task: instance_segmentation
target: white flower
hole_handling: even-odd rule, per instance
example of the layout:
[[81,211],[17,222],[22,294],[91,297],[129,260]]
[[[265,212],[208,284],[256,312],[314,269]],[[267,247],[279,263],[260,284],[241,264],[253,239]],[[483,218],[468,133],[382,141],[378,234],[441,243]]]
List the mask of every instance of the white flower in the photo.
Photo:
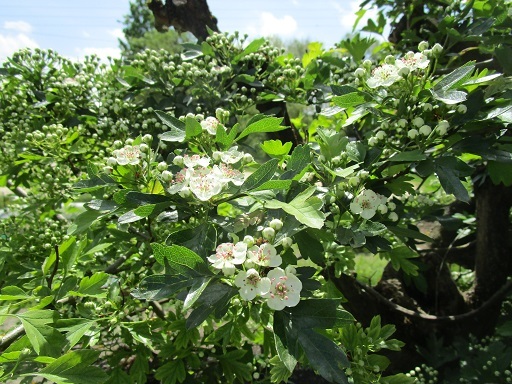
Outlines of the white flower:
[[383,195],[378,194],[371,190],[365,190],[358,195],[350,204],[350,210],[355,214],[359,214],[362,218],[366,219],[370,219],[375,215],[378,208],[380,204],[385,204],[386,199]]
[[227,151],[220,154],[221,161],[227,164],[234,164],[241,160],[243,158],[244,154],[243,152],[238,151],[238,146],[233,146],[235,147],[232,147]]
[[196,154],[191,156],[187,155],[186,154],[183,158],[183,162],[186,167],[193,168],[197,166],[203,167],[207,167],[208,166],[210,162],[210,158],[208,157],[202,157],[199,155]]
[[425,54],[419,52],[415,53],[411,51],[404,55],[404,57],[396,61],[395,65],[400,69],[405,67],[412,71],[419,69],[425,69],[429,64],[429,60]]
[[372,75],[367,81],[367,85],[371,88],[376,88],[380,86],[389,86],[402,78],[398,73],[398,69],[395,65],[387,64],[383,64],[373,70]]
[[244,271],[239,272],[234,282],[235,285],[240,288],[239,292],[242,299],[249,301],[254,299],[258,295],[262,296],[268,293],[270,289],[271,285],[271,280],[267,277],[260,277],[259,273],[255,269],[251,268],[250,270]]
[[211,117],[208,117],[200,123],[203,129],[207,131],[210,135],[215,135],[219,124],[219,120],[217,118],[213,117],[209,116]]
[[289,273],[280,268],[275,268],[269,272],[267,276],[270,279],[271,285],[269,292],[263,296],[268,299],[267,303],[270,308],[274,310],[281,310],[287,307],[294,307],[300,302],[300,292],[302,288],[302,283],[293,273]]
[[239,186],[243,184],[245,180],[243,173],[237,170],[226,164],[213,165],[213,173],[222,180],[223,183],[226,184],[231,181],[234,185]]
[[276,267],[282,264],[282,259],[280,255],[278,255],[276,250],[272,244],[265,243],[259,246],[255,245],[247,250],[247,255],[248,261],[257,265],[268,267]]
[[191,191],[199,200],[203,201],[207,201],[213,197],[221,192],[224,184],[216,175],[210,168],[201,168],[193,171],[190,177],[189,182],[189,187]]
[[190,179],[190,175],[193,171],[189,169],[183,169],[177,173],[174,178],[174,180],[172,180],[170,185],[167,189],[168,193],[173,194],[180,192],[183,188],[188,187],[189,179]]
[[127,145],[120,149],[113,151],[113,155],[119,165],[128,165],[126,164],[134,165],[139,164],[140,160],[140,154],[141,154],[139,146],[135,145],[135,146]]
[[246,259],[247,251],[247,244],[240,242],[235,243],[237,244],[229,243],[223,243],[218,245],[216,249],[216,253],[208,257],[208,259],[212,264],[213,267],[217,269],[221,269],[225,275],[230,275],[234,274],[236,268],[235,265],[239,265],[243,263]]

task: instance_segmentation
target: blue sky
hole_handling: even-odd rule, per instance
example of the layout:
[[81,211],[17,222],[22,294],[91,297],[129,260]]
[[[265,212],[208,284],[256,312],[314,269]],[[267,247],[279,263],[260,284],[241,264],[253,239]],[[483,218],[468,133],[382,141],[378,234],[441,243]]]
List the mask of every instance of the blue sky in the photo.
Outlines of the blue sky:
[[[118,56],[119,51],[117,39],[122,36],[122,26],[121,21],[129,9],[129,0],[79,0],[75,1],[63,0],[20,0],[15,2],[2,0],[0,16],[0,62],[17,50],[26,47],[48,49],[54,49],[62,55],[74,59],[79,59],[88,54],[96,54],[101,57]],[[211,11],[217,17],[221,31],[247,33],[252,37],[276,35],[286,41],[296,38],[323,42],[326,47],[330,47],[351,31],[353,23],[356,17],[354,13],[359,9],[360,0],[259,0],[255,1],[243,0],[208,0]]]

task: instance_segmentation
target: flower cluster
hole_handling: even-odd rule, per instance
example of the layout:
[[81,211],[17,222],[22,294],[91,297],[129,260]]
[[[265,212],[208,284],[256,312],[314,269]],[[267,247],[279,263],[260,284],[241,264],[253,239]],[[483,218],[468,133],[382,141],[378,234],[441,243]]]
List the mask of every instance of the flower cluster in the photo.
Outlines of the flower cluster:
[[[350,204],[350,209],[352,213],[361,215],[360,216],[364,219],[368,220],[375,216],[376,213],[386,214],[388,210],[392,210],[396,207],[394,203],[388,202],[386,197],[368,189],[366,189],[356,196]],[[395,212],[391,212],[388,218],[393,221],[397,221],[398,217]]]
[[[217,246],[215,253],[208,257],[208,260],[215,269],[221,270],[225,276],[232,276],[236,274],[233,284],[239,288],[239,294],[243,300],[251,301],[258,296],[265,299],[269,307],[274,310],[281,310],[287,307],[296,306],[300,300],[300,292],[302,288],[302,283],[295,274],[295,269],[289,265],[286,269],[281,269],[282,259],[275,247],[261,238],[261,242],[255,243],[254,237],[246,236],[243,241],[232,243],[222,243]],[[237,272],[237,266],[244,268]],[[264,229],[275,230],[271,226]]]
[[366,68],[358,68],[355,72],[356,77],[360,79],[366,78],[366,83],[368,87],[374,89],[380,87],[388,87],[408,76],[412,72],[425,70],[428,66],[430,61],[425,51],[421,52],[416,52],[409,51],[402,58],[396,59],[392,56],[386,57],[385,63],[373,69],[369,75],[369,70],[372,63],[367,63]]
[[242,185],[245,179],[243,173],[239,170],[232,167],[232,165],[240,160],[244,154],[240,152],[240,156],[235,162],[233,159],[233,148],[229,151],[221,153],[218,157],[224,162],[211,165],[212,159],[207,156],[194,155],[176,156],[173,164],[184,167],[173,176],[175,177],[167,176],[165,181],[168,182],[167,192],[171,194],[179,193],[183,197],[187,197],[192,193],[196,198],[202,201],[207,201],[220,193],[230,183],[237,186]]

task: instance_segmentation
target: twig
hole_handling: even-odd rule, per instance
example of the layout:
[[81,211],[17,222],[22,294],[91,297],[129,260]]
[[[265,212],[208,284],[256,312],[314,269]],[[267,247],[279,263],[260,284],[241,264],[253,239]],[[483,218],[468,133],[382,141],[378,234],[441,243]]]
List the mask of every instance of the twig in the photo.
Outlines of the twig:
[[0,339],[0,351],[4,351],[6,349],[16,340],[20,337],[25,334],[25,330],[22,324],[21,326],[16,327],[6,334]]

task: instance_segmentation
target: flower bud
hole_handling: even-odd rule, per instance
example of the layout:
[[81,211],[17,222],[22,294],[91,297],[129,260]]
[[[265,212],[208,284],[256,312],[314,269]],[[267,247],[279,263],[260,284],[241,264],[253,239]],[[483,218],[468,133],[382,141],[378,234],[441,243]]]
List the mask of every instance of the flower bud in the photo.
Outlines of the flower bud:
[[409,130],[407,135],[408,135],[409,138],[414,139],[418,136],[418,130],[414,129],[410,129],[412,130]]
[[243,240],[243,242],[247,244],[248,247],[252,247],[255,243],[255,240],[253,236],[247,235],[246,235]]
[[157,170],[161,172],[166,170],[168,167],[167,163],[165,162],[159,162],[157,165]]
[[273,219],[269,224],[269,226],[275,230],[275,231],[279,231],[283,226],[283,222],[281,220],[277,219]]
[[386,133],[383,131],[378,131],[375,136],[378,140],[382,140],[386,137]]
[[262,230],[262,235],[264,239],[269,240],[273,239],[275,235],[275,230],[271,227],[267,227]]
[[395,64],[396,59],[395,58],[395,57],[391,55],[387,55],[384,60],[385,63],[388,64],[392,65]]
[[428,49],[429,45],[427,41],[421,41],[418,45],[418,49],[421,53],[422,52],[427,49]]
[[419,128],[419,133],[425,136],[428,136],[431,132],[432,131],[431,127],[427,125],[424,125]]
[[397,125],[401,128],[405,128],[407,126],[408,122],[406,119],[400,119],[399,121],[398,119]]
[[442,45],[438,43],[435,43],[431,50],[432,52],[435,56],[439,56],[442,53],[443,49]]
[[438,134],[442,136],[446,134],[449,127],[449,124],[447,120],[441,120],[438,124],[436,128]]
[[177,155],[173,160],[173,164],[177,165],[178,166],[182,166],[184,165],[184,161],[183,156],[179,155]]
[[161,174],[162,179],[167,182],[172,180],[173,176],[173,173],[167,170],[164,170]]
[[147,144],[150,144],[151,143],[153,139],[152,135],[148,134],[146,134],[142,137],[142,141]]
[[395,212],[391,212],[388,216],[389,220],[394,221],[398,221],[398,216]]
[[363,67],[367,69],[368,70],[370,69],[372,65],[372,61],[367,59],[363,61]]
[[360,67],[355,70],[354,75],[357,77],[362,77],[364,76],[366,72],[364,68],[360,68]]
[[467,108],[464,104],[460,104],[457,108],[457,112],[461,114],[465,114],[467,112]]
[[282,240],[282,246],[285,248],[290,248],[293,243],[293,241],[291,237],[284,237]]
[[418,116],[419,117],[415,117],[412,121],[412,123],[415,127],[419,127],[418,128],[424,125],[424,119]]

